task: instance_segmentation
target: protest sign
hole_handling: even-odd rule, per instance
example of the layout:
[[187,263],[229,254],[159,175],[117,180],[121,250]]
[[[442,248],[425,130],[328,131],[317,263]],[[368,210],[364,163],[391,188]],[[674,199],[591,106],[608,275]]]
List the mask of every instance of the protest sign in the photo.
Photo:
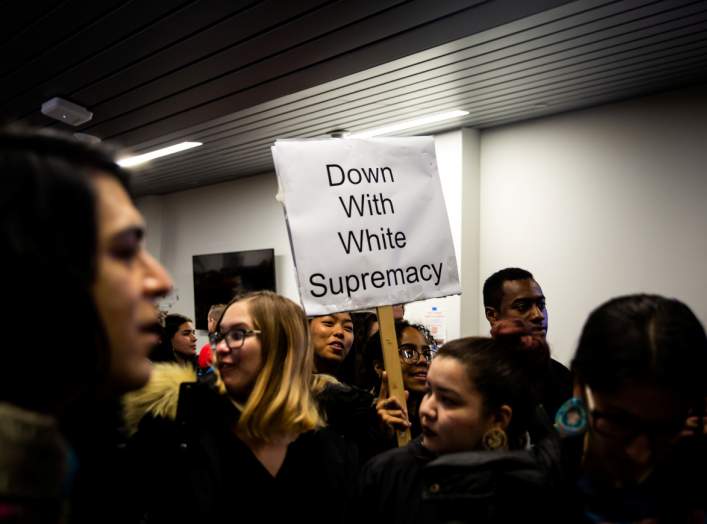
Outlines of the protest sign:
[[294,140],[278,140],[272,149],[293,252],[302,304],[308,315],[319,315],[457,294],[461,292],[451,233],[437,170],[433,140],[430,136],[401,138]]

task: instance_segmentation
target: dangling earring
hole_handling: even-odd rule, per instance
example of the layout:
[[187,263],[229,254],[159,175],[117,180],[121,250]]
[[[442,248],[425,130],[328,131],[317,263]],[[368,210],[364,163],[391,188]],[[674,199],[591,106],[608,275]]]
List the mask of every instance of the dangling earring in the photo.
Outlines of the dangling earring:
[[485,433],[482,438],[482,445],[485,450],[492,451],[502,449],[507,449],[507,436],[504,430],[499,428],[492,428]]
[[583,400],[578,397],[572,397],[565,402],[558,410],[555,419],[555,427],[562,438],[563,437],[574,436],[582,434],[586,432],[588,425],[588,416],[587,409]]

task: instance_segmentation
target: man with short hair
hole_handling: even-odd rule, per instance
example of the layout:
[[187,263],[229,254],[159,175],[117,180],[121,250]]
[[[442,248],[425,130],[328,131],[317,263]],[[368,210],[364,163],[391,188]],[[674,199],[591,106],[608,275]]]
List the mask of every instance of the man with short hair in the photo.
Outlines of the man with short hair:
[[[210,335],[215,332],[218,321],[226,308],[226,304],[215,304],[210,307],[207,316],[207,324],[208,334]],[[198,354],[198,367],[202,369],[210,367],[212,362],[212,350],[209,342],[207,342],[200,350]]]
[[[486,318],[492,327],[500,320],[521,319],[530,325],[534,335],[545,340],[548,327],[548,318],[544,294],[531,273],[521,268],[505,268],[491,275],[484,284],[483,295]],[[541,401],[552,421],[560,406],[572,396],[572,379],[569,371],[564,365],[551,358],[547,375],[543,385]]]

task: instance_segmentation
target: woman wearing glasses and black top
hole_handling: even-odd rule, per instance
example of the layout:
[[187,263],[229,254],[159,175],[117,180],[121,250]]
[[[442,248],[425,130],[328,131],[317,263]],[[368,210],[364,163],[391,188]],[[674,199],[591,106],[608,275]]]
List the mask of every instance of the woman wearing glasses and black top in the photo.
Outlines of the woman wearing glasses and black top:
[[364,350],[364,362],[368,377],[369,387],[378,398],[376,408],[380,421],[390,428],[390,447],[394,447],[393,429],[402,429],[409,428],[413,439],[420,434],[421,428],[418,414],[420,403],[426,389],[427,372],[431,361],[437,349],[434,339],[429,331],[422,325],[412,324],[405,320],[395,320],[395,328],[403,379],[403,384],[408,396],[406,405],[403,410],[396,398],[388,396],[387,378],[384,368],[380,336],[374,336],[370,338]]
[[[522,522],[552,522],[560,459],[559,442],[543,410],[538,405],[537,377],[541,376],[549,358],[549,349],[543,340],[535,338],[529,327],[520,321],[501,321],[494,328],[494,338],[472,337],[450,341],[441,348],[428,367],[425,388],[419,410],[423,433],[403,448],[392,449],[375,457],[364,466],[360,476],[356,514],[352,521],[423,524],[456,522],[476,524]],[[401,338],[401,347],[405,348],[405,338]]]
[[[307,320],[301,308],[289,299],[264,291],[249,294],[235,300],[227,306],[211,339],[220,379],[214,387],[194,382],[195,376],[175,389],[181,379],[172,379],[171,392],[164,391],[152,404],[140,406],[140,394],[126,399],[130,411],[149,409],[132,441],[143,492],[135,518],[153,522],[182,522],[251,521],[272,522],[285,521],[300,508],[310,508],[308,522],[336,522],[342,520],[353,487],[357,460],[355,448],[323,425],[311,388],[313,356],[309,342]],[[161,382],[170,382],[162,375]],[[132,421],[140,417],[133,413]]]

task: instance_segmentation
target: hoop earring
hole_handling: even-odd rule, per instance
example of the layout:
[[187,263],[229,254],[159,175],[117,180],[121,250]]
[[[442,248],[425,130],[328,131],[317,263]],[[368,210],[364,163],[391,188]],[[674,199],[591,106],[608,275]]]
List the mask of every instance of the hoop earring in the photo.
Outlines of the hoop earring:
[[565,437],[580,435],[587,431],[588,423],[588,414],[586,406],[582,398],[572,397],[565,402],[558,410],[555,419],[555,427],[562,438]]
[[507,436],[504,430],[499,428],[492,428],[485,433],[482,438],[482,445],[485,450],[492,451],[502,449],[507,449]]

